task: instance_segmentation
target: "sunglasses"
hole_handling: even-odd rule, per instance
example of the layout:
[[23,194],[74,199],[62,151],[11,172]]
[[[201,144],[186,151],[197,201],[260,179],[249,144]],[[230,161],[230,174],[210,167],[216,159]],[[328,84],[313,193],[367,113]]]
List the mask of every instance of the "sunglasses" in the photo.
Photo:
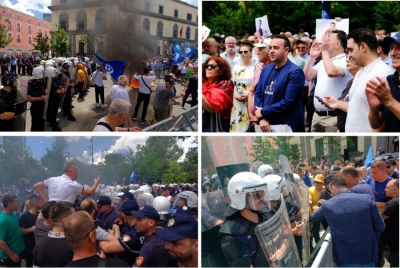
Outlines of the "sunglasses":
[[213,70],[214,69],[218,67],[220,66],[217,64],[205,64],[206,69],[208,69],[210,66]]
[[239,54],[243,54],[242,53],[246,54],[250,51],[239,51]]
[[386,166],[388,170],[389,168],[390,170],[391,166]]
[[93,228],[84,236],[85,238],[89,236],[89,235],[93,230],[97,228],[98,225],[96,221],[95,220]]

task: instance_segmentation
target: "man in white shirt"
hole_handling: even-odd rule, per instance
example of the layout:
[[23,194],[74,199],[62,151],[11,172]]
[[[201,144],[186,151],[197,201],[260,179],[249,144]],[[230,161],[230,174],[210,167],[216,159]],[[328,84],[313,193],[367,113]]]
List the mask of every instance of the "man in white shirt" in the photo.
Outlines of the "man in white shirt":
[[[37,193],[41,197],[44,202],[51,201],[63,201],[68,202],[73,204],[77,195],[80,194],[90,196],[94,194],[96,189],[100,182],[100,177],[95,178],[93,186],[89,188],[85,188],[79,183],[75,180],[78,178],[78,169],[75,163],[67,162],[64,167],[64,174],[57,177],[53,177],[37,183],[33,186]],[[44,192],[44,188],[48,188],[48,198]]]
[[110,90],[110,97],[111,101],[114,101],[116,99],[122,99],[130,103],[130,101],[128,93],[126,89],[126,87],[128,84],[128,80],[126,76],[125,75],[121,75],[118,79],[118,85],[114,85]]
[[[100,107],[100,105],[104,108],[108,105],[104,103],[104,85],[103,80],[106,79],[106,76],[101,70],[100,64],[96,66],[96,71],[92,73],[91,79],[92,78],[94,80],[95,84],[95,91],[96,107]],[[101,100],[101,104],[100,104],[99,100],[99,96]]]
[[[347,36],[345,32],[340,30],[335,30],[329,37],[326,33],[322,38],[322,43],[320,49],[318,42],[314,41],[310,51],[310,56],[305,64],[304,71],[306,80],[311,80],[317,77],[317,81],[314,95],[322,98],[328,95],[333,96],[336,98],[340,97],[348,82],[353,77],[346,67],[346,56],[344,52],[347,41]],[[315,110],[312,121],[311,132],[337,132],[337,121],[336,112],[330,110],[316,99],[314,99]],[[322,52],[322,59],[317,65],[313,66],[315,60],[320,54]]]
[[144,69],[144,74],[142,75],[134,74],[134,78],[138,80],[139,82],[139,92],[138,97],[133,116],[132,115],[132,120],[136,121],[140,106],[143,101],[144,103],[140,124],[144,124],[147,123],[146,117],[148,105],[150,100],[151,89],[150,84],[152,82],[156,79],[156,77],[153,72],[152,72],[147,68]]
[[232,36],[229,36],[225,38],[225,41],[226,51],[220,54],[220,57],[224,58],[229,64],[231,68],[232,71],[233,69],[233,68],[240,60],[241,59],[239,54],[236,49],[236,38]]

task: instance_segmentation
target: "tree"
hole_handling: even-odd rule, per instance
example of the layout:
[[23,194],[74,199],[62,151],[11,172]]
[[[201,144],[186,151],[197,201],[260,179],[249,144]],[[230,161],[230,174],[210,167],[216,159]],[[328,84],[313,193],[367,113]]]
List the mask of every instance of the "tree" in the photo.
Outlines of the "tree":
[[84,36],[81,36],[81,39],[78,41],[84,43],[85,47],[86,46],[88,54],[88,57],[91,57],[93,52],[95,51],[95,44],[99,42],[98,41],[94,36],[95,35],[88,34]]
[[12,42],[13,38],[9,38],[7,34],[7,26],[9,22],[9,19],[4,19],[4,21],[0,15],[0,48],[4,48],[5,47]]
[[67,161],[71,159],[71,155],[69,151],[69,145],[65,137],[56,137],[54,142],[51,144],[51,148],[46,148],[46,152],[41,159],[42,164],[49,172],[53,176],[58,174],[63,173],[63,169],[64,165]]
[[286,155],[289,159],[293,160],[299,158],[299,150],[298,145],[291,145],[289,142],[292,137],[284,137],[278,136],[280,137],[256,137],[254,142],[252,145],[252,150],[254,151],[251,155],[255,158],[253,162],[257,161],[266,164],[272,164],[279,159],[280,154]]
[[129,154],[124,155],[117,152],[107,152],[103,154],[104,162],[99,165],[100,171],[102,175],[102,182],[109,184],[113,182],[122,182],[122,178],[126,178],[130,175],[129,166]]
[[51,48],[52,52],[55,52],[58,56],[62,56],[67,54],[71,49],[72,46],[67,44],[68,39],[67,34],[67,32],[60,25],[56,24],[57,30],[55,31],[50,31],[51,37]]
[[42,55],[49,52],[50,48],[50,44],[49,43],[50,39],[46,36],[43,36],[42,32],[38,32],[37,37],[33,39],[36,43],[36,45],[34,45],[34,49],[40,51]]

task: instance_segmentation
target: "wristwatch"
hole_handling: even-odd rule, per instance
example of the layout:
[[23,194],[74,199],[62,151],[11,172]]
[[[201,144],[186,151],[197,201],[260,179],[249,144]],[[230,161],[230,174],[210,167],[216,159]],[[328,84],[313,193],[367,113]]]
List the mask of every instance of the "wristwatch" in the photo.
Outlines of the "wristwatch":
[[128,126],[127,128],[127,132],[130,132],[130,130]]

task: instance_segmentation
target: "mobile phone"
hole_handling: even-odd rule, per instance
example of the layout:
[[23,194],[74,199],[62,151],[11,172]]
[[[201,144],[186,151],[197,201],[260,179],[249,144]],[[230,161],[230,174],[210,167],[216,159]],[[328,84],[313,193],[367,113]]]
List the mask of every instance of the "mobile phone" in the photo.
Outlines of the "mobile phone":
[[314,97],[322,104],[328,108],[329,109],[334,109],[331,107],[327,104],[323,102],[323,99],[318,96],[315,95]]

